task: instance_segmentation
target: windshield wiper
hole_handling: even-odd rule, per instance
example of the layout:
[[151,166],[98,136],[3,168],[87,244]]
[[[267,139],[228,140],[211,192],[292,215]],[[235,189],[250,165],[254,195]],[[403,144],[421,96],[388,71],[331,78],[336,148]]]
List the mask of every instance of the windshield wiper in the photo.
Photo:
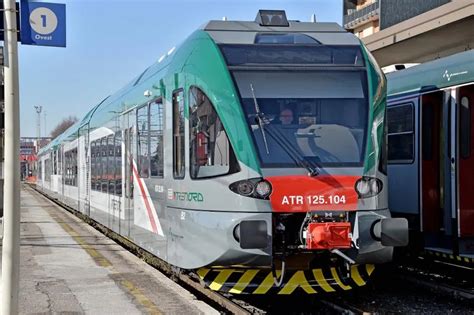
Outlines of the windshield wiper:
[[[312,177],[316,176],[320,174],[320,167],[314,162],[306,160],[302,154],[295,148],[292,145],[284,135],[283,135],[272,126],[268,125],[268,129],[267,130],[269,134],[274,140],[288,155],[296,164],[308,170],[308,175]],[[259,127],[261,131],[267,154],[269,153],[268,145],[264,128],[264,124],[268,124],[268,120],[265,115],[265,114],[261,112],[255,95],[254,89],[251,83],[250,86],[254,102],[256,114],[256,118],[259,124]]]
[[273,126],[268,126],[267,130],[269,134],[275,141],[293,160],[298,165],[308,170],[308,175],[312,177],[319,175],[321,173],[320,168],[321,168],[316,162],[307,160],[300,152],[297,148],[295,148],[287,138],[278,130]]
[[261,112],[255,95],[254,90],[252,83],[250,83],[250,86],[254,102],[255,109],[256,113],[256,118],[258,122],[260,130],[261,130],[262,136],[264,142],[267,155],[269,154],[269,150],[265,132],[263,125],[263,120],[265,117],[263,113]]

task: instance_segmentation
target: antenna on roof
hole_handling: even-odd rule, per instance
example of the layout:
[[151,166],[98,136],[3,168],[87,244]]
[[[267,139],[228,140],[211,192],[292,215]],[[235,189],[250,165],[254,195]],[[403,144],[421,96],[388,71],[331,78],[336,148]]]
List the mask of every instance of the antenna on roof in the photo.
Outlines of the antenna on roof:
[[314,14],[312,14],[311,18],[311,22],[314,23],[316,23],[316,15]]
[[227,21],[227,17],[225,15],[223,18],[222,16],[222,21]]

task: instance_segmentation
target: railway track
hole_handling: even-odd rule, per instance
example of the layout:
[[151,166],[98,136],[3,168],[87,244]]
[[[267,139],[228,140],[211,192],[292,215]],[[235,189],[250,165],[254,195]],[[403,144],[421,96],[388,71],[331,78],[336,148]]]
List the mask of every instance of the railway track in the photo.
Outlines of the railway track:
[[432,260],[426,260],[421,258],[413,262],[399,266],[398,269],[399,271],[397,276],[402,280],[417,286],[425,288],[434,293],[445,294],[458,299],[462,299],[474,301],[474,282],[472,281],[474,274],[474,269],[466,266],[450,264],[442,261]]

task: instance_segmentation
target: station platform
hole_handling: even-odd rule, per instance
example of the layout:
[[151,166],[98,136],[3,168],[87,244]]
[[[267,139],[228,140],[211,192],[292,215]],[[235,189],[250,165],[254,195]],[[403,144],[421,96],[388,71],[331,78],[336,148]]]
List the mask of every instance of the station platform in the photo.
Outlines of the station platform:
[[198,300],[189,292],[87,224],[25,185],[21,192],[21,253],[19,310],[21,314],[56,313],[99,314],[218,314],[218,312],[203,302]]

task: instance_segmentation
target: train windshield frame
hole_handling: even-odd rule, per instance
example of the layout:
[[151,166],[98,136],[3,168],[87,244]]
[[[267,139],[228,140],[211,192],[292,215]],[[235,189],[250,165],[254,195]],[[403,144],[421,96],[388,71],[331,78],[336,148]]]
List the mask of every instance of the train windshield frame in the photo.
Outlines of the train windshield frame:
[[362,167],[365,156],[369,118],[369,105],[366,68],[344,69],[329,70],[271,70],[267,69],[251,70],[237,70],[231,71],[239,93],[242,107],[261,163],[262,168],[294,168],[301,167],[302,163],[313,163],[321,167]]

